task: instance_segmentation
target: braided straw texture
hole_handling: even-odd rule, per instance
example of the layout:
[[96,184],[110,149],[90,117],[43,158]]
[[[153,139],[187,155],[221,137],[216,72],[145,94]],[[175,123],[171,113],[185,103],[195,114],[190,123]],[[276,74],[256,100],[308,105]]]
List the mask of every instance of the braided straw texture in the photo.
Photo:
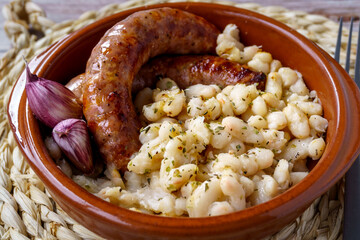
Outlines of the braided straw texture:
[[[30,59],[40,53],[51,44],[68,34],[104,17],[129,8],[163,2],[175,2],[171,0],[133,0],[119,4],[111,4],[97,11],[90,11],[83,14],[76,20],[71,20],[60,23],[55,23],[47,18],[43,10],[37,5],[29,0],[14,0],[3,7],[2,12],[6,21],[4,27],[7,35],[13,44],[13,48],[6,52],[0,60],[0,233],[1,239],[67,239],[102,239],[74,221],[55,203],[42,183],[25,161],[15,141],[7,120],[6,111],[9,96],[13,85],[24,68],[23,57]],[[276,234],[265,239],[342,239],[342,227],[344,208],[344,181],[342,180],[319,198],[299,217]],[[276,19],[295,29],[316,43],[330,54],[334,53],[338,24],[321,15],[311,15],[301,11],[293,11],[277,6],[264,7],[253,3],[238,4],[231,2],[207,1],[231,5],[256,11]],[[343,37],[342,54],[346,46],[346,38]],[[354,65],[355,56],[351,56],[352,66]],[[343,34],[347,37],[349,31],[345,30]],[[38,39],[34,33],[44,36]]]

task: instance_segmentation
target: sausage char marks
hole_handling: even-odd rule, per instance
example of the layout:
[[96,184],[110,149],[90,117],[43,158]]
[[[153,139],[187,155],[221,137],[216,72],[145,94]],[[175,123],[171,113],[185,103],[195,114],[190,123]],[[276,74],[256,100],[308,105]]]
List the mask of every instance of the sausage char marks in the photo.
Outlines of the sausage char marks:
[[135,13],[113,26],[102,38],[93,50],[87,64],[86,70],[83,96],[84,114],[90,130],[94,136],[100,151],[107,164],[113,164],[124,172],[132,154],[138,150],[141,145],[138,138],[140,123],[133,104],[131,95],[133,79],[143,64],[151,58],[161,54],[197,54],[214,53],[219,32],[214,26],[202,18],[181,10],[169,8],[160,8]]
[[[259,90],[265,90],[266,77],[265,73],[252,71],[246,66],[217,56],[205,55],[184,55],[180,56],[162,56],[151,59],[147,64],[143,65],[138,73],[135,77],[132,86],[132,95],[147,87],[154,87],[159,78],[169,77],[176,82],[180,88],[184,89],[195,84],[205,84],[203,85],[215,84],[222,87],[229,85],[234,85],[238,83],[243,83],[248,85],[256,83]],[[82,101],[82,90],[85,79],[83,73],[70,80],[66,86]]]

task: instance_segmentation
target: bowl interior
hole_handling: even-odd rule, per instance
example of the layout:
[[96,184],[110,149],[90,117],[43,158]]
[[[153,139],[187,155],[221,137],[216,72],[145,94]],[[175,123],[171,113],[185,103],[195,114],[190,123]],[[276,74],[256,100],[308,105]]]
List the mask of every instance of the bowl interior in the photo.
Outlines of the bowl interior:
[[[245,236],[260,237],[273,233],[295,218],[318,196],[327,190],[344,172],[357,154],[358,145],[348,146],[348,150],[339,151],[344,145],[344,137],[352,131],[346,129],[345,123],[357,127],[359,122],[353,122],[357,116],[350,115],[350,105],[359,100],[359,93],[355,88],[349,97],[343,93],[349,90],[350,80],[328,56],[323,54],[315,45],[288,27],[262,15],[242,9],[220,5],[200,3],[177,3],[151,6],[145,8],[168,6],[180,8],[201,16],[213,23],[221,30],[229,23],[235,23],[240,29],[242,42],[246,45],[261,45],[264,51],[269,52],[285,66],[298,70],[302,75],[308,87],[317,91],[324,108],[324,115],[329,121],[327,136],[327,147],[319,163],[301,183],[268,202],[230,215],[200,219],[167,218],[142,214],[117,207],[93,196],[82,189],[60,171],[48,155],[40,135],[39,126],[29,110],[24,91],[24,73],[20,78],[13,92],[9,108],[9,117],[18,142],[32,167],[44,182],[56,200],[73,218],[99,234],[108,238],[116,236],[157,236],[190,236],[220,238]],[[107,29],[133,12],[144,8],[128,10],[101,20],[72,34],[55,44],[31,63],[32,70],[38,75],[58,82],[65,83],[75,76],[85,71],[86,62],[93,48]],[[351,140],[359,142],[357,137],[352,136]],[[352,108],[356,110],[360,104]]]

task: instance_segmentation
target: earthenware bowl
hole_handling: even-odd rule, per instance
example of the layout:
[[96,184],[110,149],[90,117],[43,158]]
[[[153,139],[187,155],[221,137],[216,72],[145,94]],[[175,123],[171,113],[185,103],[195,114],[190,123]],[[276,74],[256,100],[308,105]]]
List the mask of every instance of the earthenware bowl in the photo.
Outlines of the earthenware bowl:
[[213,23],[221,30],[229,23],[236,23],[240,29],[242,42],[248,45],[260,45],[285,65],[301,72],[308,87],[317,91],[324,108],[324,115],[330,121],[326,137],[327,147],[322,157],[304,180],[284,193],[267,202],[242,211],[222,216],[201,218],[176,218],[147,215],[118,207],[100,199],[87,192],[60,171],[48,154],[41,135],[38,122],[33,116],[29,108],[24,90],[25,74],[21,75],[13,90],[8,108],[9,120],[17,142],[32,168],[44,183],[54,199],[74,219],[92,231],[108,239],[153,238],[182,239],[186,238],[207,239],[256,239],[275,233],[302,213],[313,201],[327,190],[343,176],[359,153],[360,135],[358,131],[360,127],[360,95],[358,89],[352,80],[330,56],[320,50],[317,46],[294,30],[272,19],[250,11],[229,6],[201,3],[172,3],[142,7],[124,11],[96,22],[68,36],[51,46],[47,50],[30,62],[30,69],[40,76],[64,83],[78,74],[84,72],[86,63],[92,49],[107,29],[132,13],[146,9],[167,6],[186,10],[201,16]]

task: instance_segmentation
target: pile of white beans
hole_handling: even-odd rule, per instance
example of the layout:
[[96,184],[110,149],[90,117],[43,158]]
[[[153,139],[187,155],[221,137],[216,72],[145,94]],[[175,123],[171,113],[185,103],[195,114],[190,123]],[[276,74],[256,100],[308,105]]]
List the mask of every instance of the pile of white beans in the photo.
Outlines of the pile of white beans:
[[324,138],[329,121],[322,117],[323,110],[315,91],[309,91],[304,82],[300,73],[287,67],[282,67],[280,61],[273,59],[270,53],[264,52],[257,46],[244,47],[240,42],[238,28],[231,23],[218,38],[217,52],[219,56],[248,65],[251,69],[264,72],[267,76],[265,91],[257,90],[255,85],[238,84],[221,89],[215,85],[194,85],[184,90],[180,89],[172,79],[165,78],[158,81],[156,89],[146,88],[139,92],[134,102],[143,120],[149,123],[140,133],[141,149],[132,158],[124,175],[124,183],[115,169],[108,169],[106,173],[111,182],[90,180],[83,176],[75,176],[74,180],[102,198],[118,205],[142,212],[172,216],[204,217],[226,214],[265,202],[278,195],[300,181],[308,174],[307,159],[318,160],[326,148]]

